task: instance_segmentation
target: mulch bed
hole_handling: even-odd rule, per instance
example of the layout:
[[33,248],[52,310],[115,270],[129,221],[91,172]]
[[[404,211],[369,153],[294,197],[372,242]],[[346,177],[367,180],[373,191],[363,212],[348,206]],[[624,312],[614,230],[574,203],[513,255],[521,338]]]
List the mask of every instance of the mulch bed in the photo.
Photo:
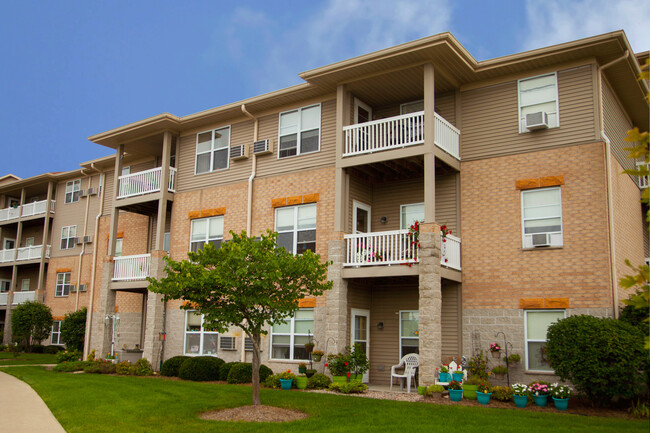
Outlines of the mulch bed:
[[255,406],[250,405],[234,408],[207,412],[200,415],[200,418],[206,420],[231,421],[260,422],[288,422],[307,418],[310,416],[302,412],[270,406],[261,405]]

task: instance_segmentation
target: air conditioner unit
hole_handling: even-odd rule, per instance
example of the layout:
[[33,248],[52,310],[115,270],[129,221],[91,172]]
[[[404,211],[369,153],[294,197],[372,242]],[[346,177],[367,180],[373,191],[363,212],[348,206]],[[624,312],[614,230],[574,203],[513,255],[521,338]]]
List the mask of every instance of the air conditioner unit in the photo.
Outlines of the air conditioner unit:
[[535,247],[543,247],[550,246],[550,233],[541,233],[537,234],[533,234],[532,237],[532,246]]
[[69,288],[69,292],[71,293],[75,293],[77,290],[75,285],[70,285]]
[[86,193],[88,196],[97,195],[98,193],[98,189],[93,187],[87,189]]
[[220,346],[221,350],[227,350],[232,351],[236,350],[235,341],[235,337],[224,336],[220,336]]
[[234,160],[238,160],[248,158],[249,156],[249,148],[245,144],[241,144],[243,145],[235,146],[230,148],[230,159]]
[[256,155],[261,155],[271,153],[273,152],[272,145],[271,141],[268,139],[264,139],[266,140],[260,140],[253,143],[253,153]]
[[91,243],[92,241],[93,240],[91,235],[86,235],[88,236],[84,236],[82,240],[83,240],[83,243]]
[[541,112],[537,112],[526,114],[525,121],[525,125],[526,129],[531,130],[548,129],[548,113],[539,111]]
[[80,190],[79,193],[80,197],[82,198],[87,197],[87,192],[84,190]]
[[83,241],[83,237],[75,237],[74,239],[73,237],[75,245],[80,245],[84,243]]
[[246,337],[245,340],[245,351],[253,351],[254,349],[253,343],[251,339],[248,337]]
[[79,285],[79,292],[86,292],[87,290],[87,285],[85,284],[81,284],[83,285]]

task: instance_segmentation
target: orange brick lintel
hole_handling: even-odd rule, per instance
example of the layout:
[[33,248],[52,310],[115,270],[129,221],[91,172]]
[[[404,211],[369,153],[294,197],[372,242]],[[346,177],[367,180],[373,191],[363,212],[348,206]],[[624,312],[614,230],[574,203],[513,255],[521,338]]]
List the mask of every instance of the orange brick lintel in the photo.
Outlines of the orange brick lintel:
[[564,185],[564,179],[562,175],[556,176],[550,176],[537,178],[527,179],[521,179],[516,181],[516,189],[521,190],[545,187]]
[[63,316],[54,316],[51,318],[55,321],[63,321],[65,317]]
[[[116,237],[117,239],[122,238],[124,238],[124,231],[119,231],[121,232],[117,232]],[[106,238],[108,241],[110,237],[110,233],[107,233]]]
[[520,298],[520,309],[544,309],[569,308],[570,304],[569,302],[569,298]]
[[276,198],[271,200],[271,206],[274,208],[286,206],[290,206],[297,205],[301,204],[314,203],[318,202],[319,198],[319,193],[314,193],[312,194],[306,194],[301,196],[297,196]]
[[314,308],[316,305],[316,298],[305,298],[299,300],[299,308]]
[[190,211],[188,214],[188,219],[192,220],[193,219],[209,217],[216,216],[225,215],[226,211],[226,207],[218,207],[220,208],[205,209],[194,211]]
[[56,273],[61,273],[72,272],[72,268],[57,268],[56,271]]

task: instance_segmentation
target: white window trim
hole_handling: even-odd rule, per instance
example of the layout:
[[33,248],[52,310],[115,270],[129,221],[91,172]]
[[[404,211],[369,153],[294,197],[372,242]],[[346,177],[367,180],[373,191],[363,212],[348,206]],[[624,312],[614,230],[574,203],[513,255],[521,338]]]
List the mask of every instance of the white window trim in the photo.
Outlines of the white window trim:
[[546,338],[545,340],[534,339],[528,339],[528,334],[527,330],[528,326],[528,313],[533,312],[533,313],[546,312],[561,312],[564,314],[564,318],[566,318],[566,310],[558,309],[545,309],[541,310],[524,310],[524,341],[526,362],[525,363],[525,371],[535,373],[544,373],[555,372],[552,370],[533,370],[529,369],[529,357],[528,342],[547,342]]
[[[55,291],[55,297],[68,297],[70,292],[70,287],[71,287],[70,283],[71,279],[71,272],[60,272],[56,274]],[[59,284],[59,275],[64,275],[63,278],[63,284]],[[68,284],[65,283],[65,277],[66,273],[68,276]],[[66,284],[68,287],[68,293],[66,294],[64,289],[65,289]],[[61,287],[61,294],[57,294],[59,293],[59,287]]]
[[[26,278],[21,280],[21,291],[30,291],[30,284],[31,282],[29,278]],[[27,282],[27,290],[25,290],[24,285],[25,287],[25,282]]]
[[372,121],[373,112],[372,107],[371,107],[367,104],[359,99],[355,97],[354,100],[354,124],[358,124],[359,123],[358,114],[358,109],[359,107],[365,110],[369,113],[369,120],[367,121]]
[[[320,152],[321,148],[322,128],[322,104],[320,103],[310,105],[286,111],[279,113],[278,122],[277,156],[277,159],[286,159],[296,157],[302,155],[306,155]],[[305,109],[311,108],[318,106],[320,111],[320,116],[318,130],[318,149],[310,152],[301,152],[301,133],[304,132],[301,128],[301,117],[300,113]],[[290,156],[280,157],[280,145],[282,136],[280,132],[281,119],[283,114],[291,113],[292,112],[298,112],[298,127],[296,133],[297,137],[296,148],[296,154]],[[306,130],[311,132],[312,129]]]
[[563,234],[564,226],[563,219],[562,194],[561,187],[550,187],[548,188],[538,188],[527,190],[522,190],[520,199],[521,203],[521,222],[522,244],[522,249],[538,249],[534,248],[526,247],[525,221],[539,220],[543,219],[556,218],[558,217],[529,218],[524,218],[524,195],[545,190],[558,190],[560,197],[560,213],[559,215],[561,228],[559,232],[545,232],[551,234],[560,234],[560,242],[555,244],[550,244],[550,247],[563,247]]
[[398,318],[399,322],[399,329],[398,340],[400,355],[400,359],[404,356],[402,353],[402,339],[407,338],[405,339],[410,339],[412,340],[416,338],[412,337],[403,337],[402,334],[402,313],[418,313],[418,334],[417,338],[418,342],[418,354],[419,352],[419,310],[399,310],[398,314],[399,314]]
[[11,289],[11,280],[9,279],[0,279],[0,286],[1,288],[3,282],[7,283],[6,288],[7,286],[7,291],[0,291],[0,293],[8,293]]
[[359,233],[357,230],[357,221],[358,209],[365,210],[368,215],[368,229],[367,233],[371,232],[372,225],[371,214],[371,206],[353,199],[353,221],[352,219],[353,227],[353,234]]
[[[61,248],[62,246],[60,242],[58,247],[62,250],[66,250],[73,249],[76,247],[76,242],[73,242],[73,244],[71,248],[69,239],[73,239],[76,238],[76,233],[77,227],[76,225],[72,225],[70,226],[63,226],[61,230],[61,240],[62,242],[65,238],[67,240],[66,244],[66,248]],[[74,232],[75,232],[74,236],[70,237],[70,229],[73,228],[74,226]],[[68,229],[68,236],[66,237],[63,236],[66,229]]]
[[[230,156],[231,138],[231,125],[227,125],[229,126],[220,127],[196,133],[195,152],[194,175],[200,175],[212,173],[227,170],[229,167]],[[215,170],[213,166],[214,160],[213,156],[211,156],[210,161],[210,170],[201,173],[197,173],[197,163],[199,154],[198,149],[198,141],[199,135],[210,132],[212,133],[212,138],[211,145],[213,144],[214,140],[214,132],[224,129],[228,129],[228,145],[218,150],[226,149],[227,153],[227,164],[225,168],[221,168]],[[211,146],[211,150],[205,152],[201,152],[202,155],[208,153],[212,154],[216,151]]]
[[[74,200],[75,192],[81,192],[81,179],[77,179],[75,180],[66,182],[66,188],[64,196],[64,204],[69,204],[79,202],[80,194],[78,195],[76,200]],[[67,198],[69,193],[72,194],[69,202]],[[68,191],[68,186],[71,186],[71,191]]]
[[[34,246],[35,244],[35,238],[33,237],[27,237],[25,241],[25,246],[27,247]],[[31,246],[30,244],[31,242]]]
[[[421,203],[411,203],[400,205],[400,230],[402,230],[403,224],[403,211],[404,207],[411,206],[421,205],[424,206],[424,202],[419,202]],[[409,227],[405,228],[408,229],[408,228]]]
[[188,251],[192,251],[192,236],[194,223],[198,221],[206,221],[206,233],[204,241],[204,246],[211,241],[220,240],[223,242],[223,229],[220,237],[210,238],[209,235],[210,230],[209,228],[210,224],[210,220],[218,218],[221,218],[225,221],[224,215],[202,218],[193,219],[191,222],[190,231],[189,247]]
[[550,129],[557,128],[561,127],[560,126],[559,95],[559,86],[557,72],[552,72],[554,73],[550,73],[519,79],[517,82],[518,111],[519,127],[519,133],[528,133],[533,132],[526,128],[521,114],[522,110],[520,84],[520,82],[552,75],[555,77],[555,92],[556,114],[557,125],[548,128]]
[[[297,253],[298,233],[306,231],[315,231],[317,236],[318,220],[318,212],[317,203],[310,203],[308,204],[282,207],[280,208],[276,208],[275,215],[275,223],[274,228],[277,233],[293,233],[292,254],[296,255]],[[307,207],[312,206],[316,207],[316,227],[307,229],[298,229],[298,209],[303,207]],[[288,208],[293,208],[294,212],[294,225],[292,230],[287,230],[279,231],[277,228],[277,213],[279,209],[285,209]],[[313,252],[316,253],[315,250],[318,244],[316,239],[314,242],[316,245]]]
[[[62,322],[63,321],[55,320],[52,325],[51,332],[50,344],[56,345],[60,345],[61,343],[60,337],[61,333],[61,326]],[[54,326],[57,322],[58,324],[58,332],[54,332]],[[54,336],[57,335],[57,339],[56,343],[54,340]]]
[[[220,349],[220,335],[218,332],[206,331],[204,329],[204,316],[205,315],[201,314],[201,327],[200,331],[187,331],[187,319],[189,314],[198,312],[195,310],[186,310],[184,325],[183,344],[183,355],[188,356],[213,356],[217,357],[219,353],[211,354],[203,354],[204,335],[207,334],[213,335],[217,335],[217,353]],[[186,353],[187,345],[187,334],[199,335],[199,353]]]
[[[310,335],[313,337],[314,333],[313,328],[309,334],[298,334],[294,332],[295,326],[295,314],[286,320],[289,324],[290,329],[290,333],[273,333],[273,327],[271,324],[269,335],[269,361],[307,361],[310,359],[297,359],[294,355],[295,337],[302,337]],[[288,359],[280,358],[273,358],[273,336],[290,336],[289,342],[290,356]],[[300,308],[296,311],[310,311],[314,312],[314,308]],[[315,328],[315,317],[312,315],[312,321]]]
[[[4,250],[11,249],[16,249],[16,242],[15,238],[4,238],[3,244],[3,248]],[[13,248],[7,248],[7,241],[13,242],[14,246]]]

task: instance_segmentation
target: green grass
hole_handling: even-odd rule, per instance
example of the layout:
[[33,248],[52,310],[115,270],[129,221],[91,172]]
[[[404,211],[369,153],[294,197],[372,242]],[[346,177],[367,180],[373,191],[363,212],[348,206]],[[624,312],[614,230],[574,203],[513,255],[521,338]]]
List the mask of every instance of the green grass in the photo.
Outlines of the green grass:
[[19,353],[15,358],[13,353],[5,352],[0,352],[0,366],[9,365],[19,365],[42,364],[56,364],[56,355],[54,354]]
[[323,394],[263,389],[261,395],[263,404],[304,411],[312,416],[305,420],[277,424],[267,423],[226,422],[200,420],[197,415],[206,410],[247,405],[251,404],[251,388],[246,386],[206,384],[151,378],[55,373],[40,367],[18,367],[4,370],[31,385],[41,396],[68,432],[181,432],[190,431],[213,432],[358,432],[523,432],[627,432],[647,432],[647,422],[607,418],[578,416],[560,413],[544,413],[511,409],[497,409],[388,401]]

